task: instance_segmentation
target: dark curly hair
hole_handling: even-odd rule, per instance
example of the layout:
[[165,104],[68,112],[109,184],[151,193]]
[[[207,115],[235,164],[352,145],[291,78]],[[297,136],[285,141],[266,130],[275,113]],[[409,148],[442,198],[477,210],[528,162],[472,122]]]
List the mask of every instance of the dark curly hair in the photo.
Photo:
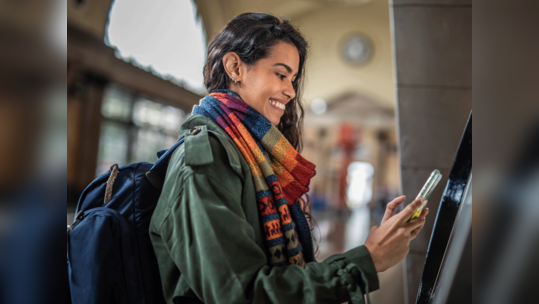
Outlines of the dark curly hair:
[[[246,65],[253,65],[259,60],[269,56],[274,46],[279,42],[289,43],[297,48],[299,55],[299,69],[293,85],[296,95],[287,105],[286,109],[277,127],[299,154],[303,148],[302,135],[304,114],[304,110],[301,103],[303,90],[305,70],[305,63],[307,55],[308,44],[297,28],[287,19],[280,19],[269,14],[261,13],[244,13],[233,18],[211,42],[208,47],[208,54],[204,69],[204,82],[208,93],[220,89],[228,89],[230,79],[222,63],[223,56],[229,52],[235,52]],[[303,210],[311,225],[311,232],[313,229],[313,219],[310,213],[310,199],[307,194]]]
[[307,54],[307,43],[298,30],[286,19],[282,20],[272,15],[261,13],[245,13],[233,18],[209,44],[207,60],[204,69],[204,80],[206,88],[210,93],[218,89],[227,89],[230,80],[224,68],[222,61],[224,55],[229,52],[235,52],[246,65],[251,65],[264,58],[269,56],[273,46],[281,41],[294,45],[297,49],[300,57],[298,73],[293,84],[296,95],[289,103],[277,127],[299,153],[302,149],[302,133],[304,110],[301,103],[305,70],[305,62]]

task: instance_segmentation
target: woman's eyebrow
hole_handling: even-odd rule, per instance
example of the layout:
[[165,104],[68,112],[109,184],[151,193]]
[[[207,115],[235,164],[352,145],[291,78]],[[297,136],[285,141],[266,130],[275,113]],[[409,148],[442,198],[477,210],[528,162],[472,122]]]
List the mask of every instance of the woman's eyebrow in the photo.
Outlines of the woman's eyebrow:
[[[276,66],[282,66],[289,72],[287,73],[292,73],[292,69],[287,65],[283,63],[277,63],[273,65]],[[297,72],[296,74],[293,76],[297,76]]]

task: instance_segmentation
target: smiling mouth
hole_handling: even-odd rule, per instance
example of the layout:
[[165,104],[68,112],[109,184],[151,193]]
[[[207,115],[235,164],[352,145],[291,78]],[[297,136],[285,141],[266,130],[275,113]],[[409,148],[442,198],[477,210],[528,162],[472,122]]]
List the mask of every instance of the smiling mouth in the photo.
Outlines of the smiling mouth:
[[269,103],[273,106],[279,109],[284,111],[286,108],[285,104],[283,104],[279,102],[277,102],[271,99],[269,99]]

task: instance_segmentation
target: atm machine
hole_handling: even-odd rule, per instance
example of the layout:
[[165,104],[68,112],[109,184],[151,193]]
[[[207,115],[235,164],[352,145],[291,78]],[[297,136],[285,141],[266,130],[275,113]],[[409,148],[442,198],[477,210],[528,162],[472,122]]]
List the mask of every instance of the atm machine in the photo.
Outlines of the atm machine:
[[472,113],[470,115],[465,129],[441,200],[439,209],[431,236],[417,297],[416,304],[449,304],[456,303],[461,304],[472,303]]

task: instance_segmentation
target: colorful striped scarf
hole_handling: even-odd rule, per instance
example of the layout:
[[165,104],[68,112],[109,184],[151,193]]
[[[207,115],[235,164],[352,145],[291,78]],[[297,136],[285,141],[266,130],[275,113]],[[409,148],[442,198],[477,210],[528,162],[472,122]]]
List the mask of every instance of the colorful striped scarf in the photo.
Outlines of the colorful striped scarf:
[[201,100],[199,105],[195,106],[192,113],[206,116],[221,126],[233,140],[246,160],[251,170],[256,190],[256,195],[260,216],[264,228],[266,245],[270,255],[269,264],[273,267],[295,264],[304,267],[307,262],[315,261],[311,234],[310,229],[298,199],[309,190],[308,186],[311,178],[316,174],[315,165],[303,158],[290,144],[277,128],[264,116],[241,100],[238,94],[229,90],[216,90]]

